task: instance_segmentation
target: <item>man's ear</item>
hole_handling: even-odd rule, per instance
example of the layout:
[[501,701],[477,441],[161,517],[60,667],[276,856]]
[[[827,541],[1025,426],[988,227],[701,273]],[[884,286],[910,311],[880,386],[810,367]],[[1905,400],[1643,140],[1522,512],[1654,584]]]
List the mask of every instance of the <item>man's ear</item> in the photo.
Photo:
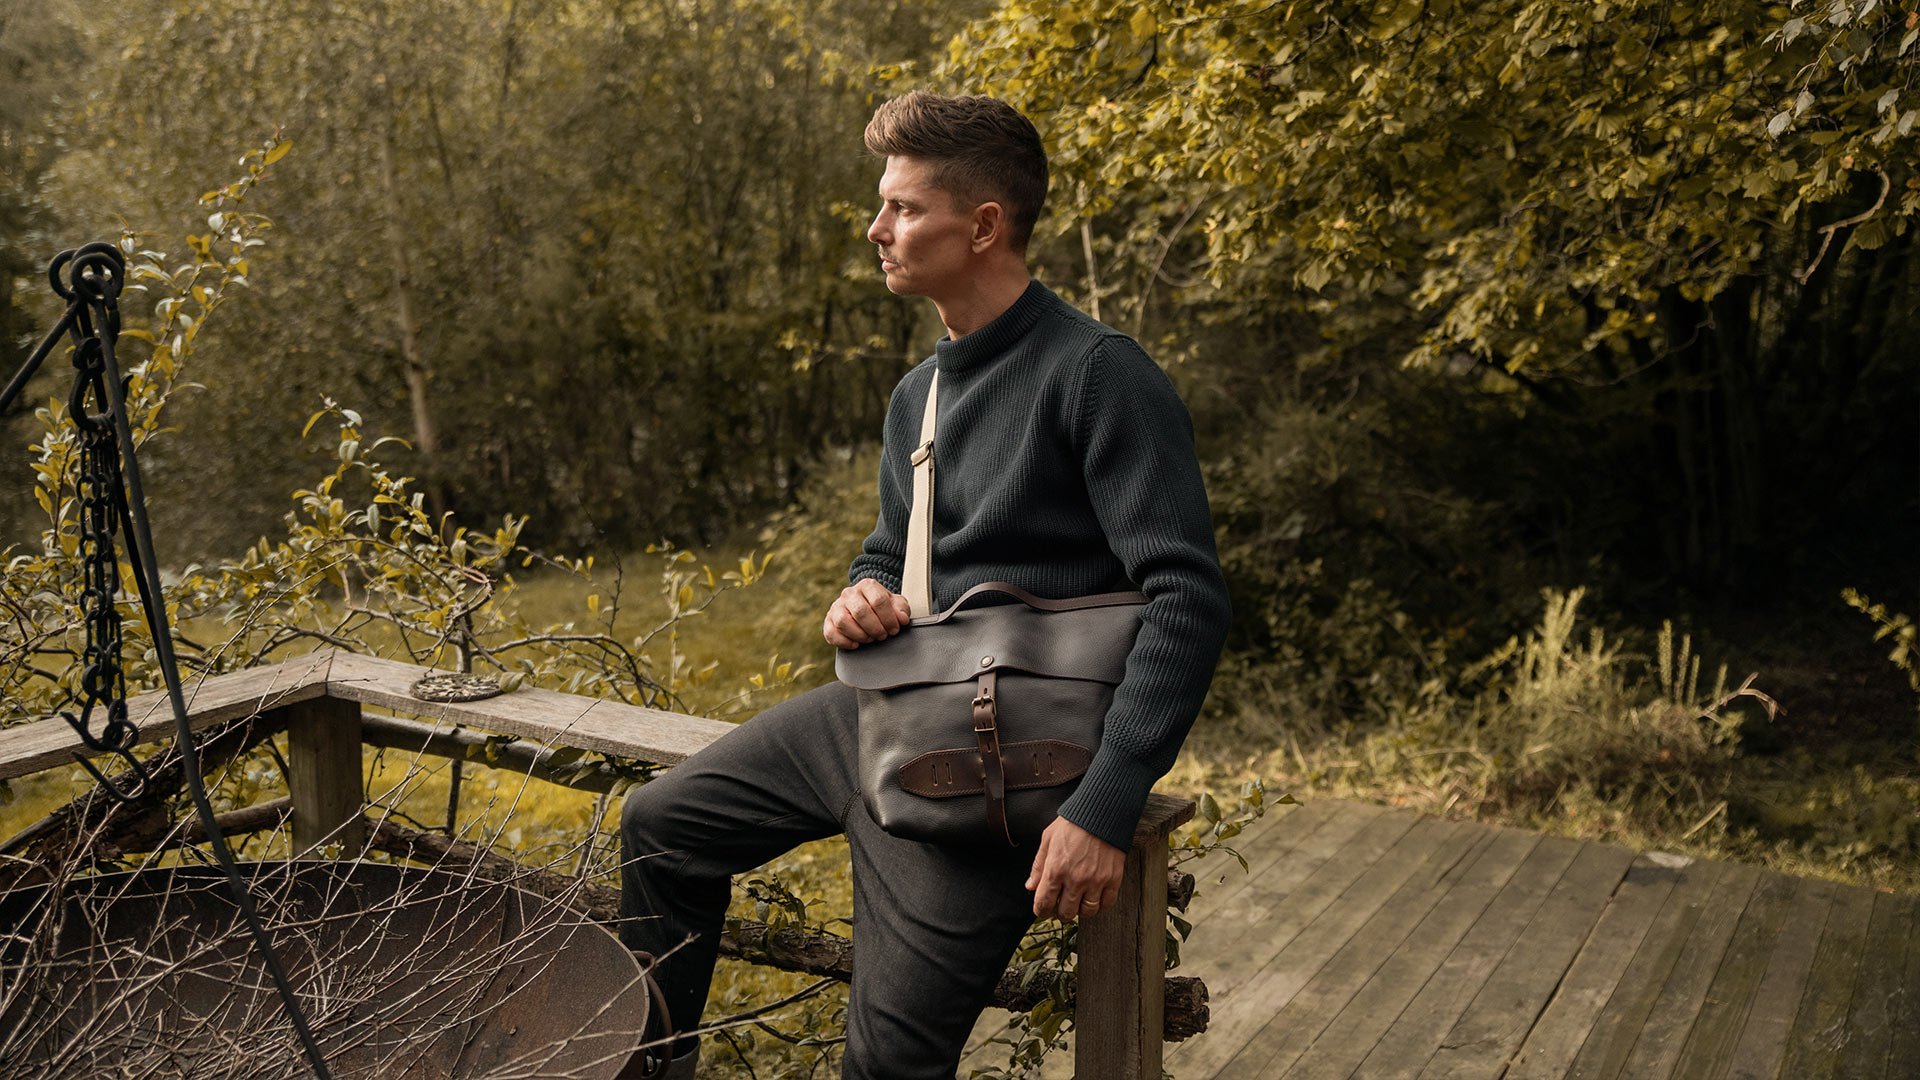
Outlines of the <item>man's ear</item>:
[[984,252],[996,242],[1005,242],[1009,222],[1005,208],[1000,202],[988,201],[977,205],[973,213],[973,231],[971,239],[972,250],[976,253]]

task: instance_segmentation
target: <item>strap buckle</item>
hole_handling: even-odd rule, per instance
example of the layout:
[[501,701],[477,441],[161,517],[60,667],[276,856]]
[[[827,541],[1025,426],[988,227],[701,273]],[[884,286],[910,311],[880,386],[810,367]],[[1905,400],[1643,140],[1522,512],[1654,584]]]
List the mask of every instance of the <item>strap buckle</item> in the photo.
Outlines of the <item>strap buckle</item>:
[[917,467],[931,456],[934,445],[933,440],[928,440],[915,450],[910,458],[910,465]]
[[997,726],[997,712],[995,699],[992,690],[983,684],[970,703],[974,719],[974,730],[976,734],[985,734],[995,731]]

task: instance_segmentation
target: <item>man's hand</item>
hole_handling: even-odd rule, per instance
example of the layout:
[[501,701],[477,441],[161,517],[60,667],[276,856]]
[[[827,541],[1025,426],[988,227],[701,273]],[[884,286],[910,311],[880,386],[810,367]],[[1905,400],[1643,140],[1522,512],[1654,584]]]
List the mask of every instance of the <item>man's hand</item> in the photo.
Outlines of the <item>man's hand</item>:
[[1031,874],[1024,886],[1034,893],[1033,911],[1036,918],[1055,917],[1065,920],[1095,915],[1114,906],[1124,871],[1126,853],[1066,819],[1058,817],[1043,833]]
[[823,624],[823,637],[838,649],[856,649],[862,644],[879,641],[898,633],[905,627],[911,615],[905,596],[893,593],[873,578],[864,578],[845,589],[830,607]]

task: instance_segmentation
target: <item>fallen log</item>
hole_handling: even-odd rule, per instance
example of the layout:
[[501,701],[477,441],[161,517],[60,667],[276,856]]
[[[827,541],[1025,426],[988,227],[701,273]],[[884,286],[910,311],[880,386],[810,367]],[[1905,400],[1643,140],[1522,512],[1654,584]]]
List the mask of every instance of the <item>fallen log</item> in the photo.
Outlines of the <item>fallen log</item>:
[[584,761],[580,750],[549,747],[530,741],[505,742],[475,730],[443,727],[395,717],[367,714],[361,718],[363,744],[474,763],[582,790],[604,793],[624,778],[621,772],[609,763]]
[[[171,812],[172,799],[182,789],[183,777],[180,755],[172,745],[144,760],[150,781],[139,797],[123,803],[96,785],[0,845],[0,890],[54,880],[55,870],[72,859],[87,863],[115,862],[127,854],[154,850],[177,828]],[[213,730],[195,735],[202,772],[213,773],[280,731],[285,721],[277,712],[238,717]],[[132,790],[136,778],[130,768],[109,778],[122,790]]]

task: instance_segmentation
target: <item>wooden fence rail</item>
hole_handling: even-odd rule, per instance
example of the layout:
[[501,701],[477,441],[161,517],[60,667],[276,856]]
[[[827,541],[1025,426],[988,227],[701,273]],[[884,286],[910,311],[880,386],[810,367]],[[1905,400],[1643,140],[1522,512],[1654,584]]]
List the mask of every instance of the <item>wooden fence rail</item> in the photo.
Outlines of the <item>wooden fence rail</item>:
[[[391,851],[419,842],[391,829],[367,831],[361,749],[365,744],[481,762],[590,791],[608,791],[617,778],[614,770],[555,761],[571,749],[670,766],[680,762],[732,728],[724,722],[528,687],[481,701],[452,704],[417,700],[408,691],[427,668],[329,650],[271,665],[200,680],[187,686],[189,721],[196,731],[250,716],[261,731],[288,730],[289,800],[228,814],[234,824],[270,828],[290,814],[294,848],[306,852],[324,841],[356,853],[367,843]],[[1195,812],[1192,802],[1153,795],[1128,853],[1120,906],[1082,924],[1076,993],[1075,1069],[1080,1077],[1159,1080],[1165,1039],[1181,1039],[1207,1027],[1206,987],[1197,980],[1164,976],[1165,911],[1171,882],[1177,899],[1184,883],[1166,871],[1169,834]],[[82,743],[59,716],[0,730],[0,781],[69,764]],[[805,947],[732,944],[731,955],[845,978],[844,940],[820,933],[810,962]],[[168,739],[174,727],[164,696],[152,693],[130,702],[129,714],[145,742]],[[1032,989],[1004,979],[995,1003],[1018,1008]],[[449,726],[519,737],[486,758],[487,736]],[[401,716],[362,712],[369,706]],[[8,849],[30,850],[14,840]]]

